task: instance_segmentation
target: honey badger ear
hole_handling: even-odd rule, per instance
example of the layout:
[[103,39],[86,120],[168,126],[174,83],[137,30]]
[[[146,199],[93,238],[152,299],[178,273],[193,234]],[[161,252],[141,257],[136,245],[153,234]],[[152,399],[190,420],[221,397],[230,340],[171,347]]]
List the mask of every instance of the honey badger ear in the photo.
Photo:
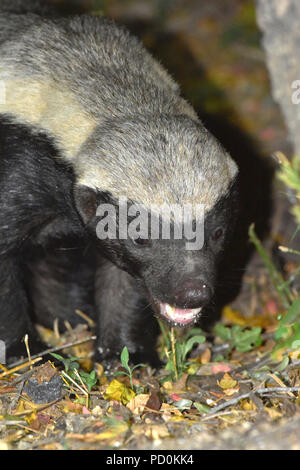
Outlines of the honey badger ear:
[[94,218],[96,215],[96,211],[99,203],[98,198],[99,196],[97,191],[89,187],[82,185],[75,185],[73,191],[74,199],[76,208],[83,221],[85,225],[89,224]]

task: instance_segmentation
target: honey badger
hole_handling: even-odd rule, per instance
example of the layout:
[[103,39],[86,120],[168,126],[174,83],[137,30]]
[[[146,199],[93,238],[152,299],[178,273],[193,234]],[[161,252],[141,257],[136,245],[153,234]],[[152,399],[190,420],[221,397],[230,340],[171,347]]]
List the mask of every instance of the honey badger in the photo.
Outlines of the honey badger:
[[[220,143],[206,130],[193,109],[180,95],[179,87],[164,69],[127,30],[106,19],[87,15],[66,17],[45,16],[39,2],[2,0],[0,7],[0,299],[0,339],[5,341],[9,355],[18,354],[23,346],[22,337],[29,331],[32,349],[39,346],[32,324],[36,321],[51,328],[55,318],[75,324],[79,319],[76,308],[95,318],[97,325],[97,354],[101,360],[111,360],[126,344],[133,359],[155,362],[154,348],[156,329],[155,314],[171,325],[185,326],[195,323],[213,302],[218,264],[233,227],[236,204],[237,167]],[[178,239],[173,235],[169,239],[145,237],[121,237],[101,239],[97,236],[98,209],[107,203],[120,212],[119,198],[125,198],[127,207],[136,204],[145,208],[176,204],[181,207],[188,204],[204,206],[204,243],[201,249],[187,251],[185,238]],[[159,212],[159,222],[163,222],[164,214]],[[193,211],[192,222],[197,220]]]

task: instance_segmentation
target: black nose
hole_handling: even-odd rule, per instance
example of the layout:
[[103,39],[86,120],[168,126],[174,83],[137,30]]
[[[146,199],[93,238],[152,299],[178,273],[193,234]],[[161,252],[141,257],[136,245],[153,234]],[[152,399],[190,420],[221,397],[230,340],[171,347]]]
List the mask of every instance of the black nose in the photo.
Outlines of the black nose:
[[210,287],[201,280],[196,279],[185,281],[178,287],[174,296],[176,306],[184,308],[196,308],[201,307],[208,303],[212,295],[212,291]]

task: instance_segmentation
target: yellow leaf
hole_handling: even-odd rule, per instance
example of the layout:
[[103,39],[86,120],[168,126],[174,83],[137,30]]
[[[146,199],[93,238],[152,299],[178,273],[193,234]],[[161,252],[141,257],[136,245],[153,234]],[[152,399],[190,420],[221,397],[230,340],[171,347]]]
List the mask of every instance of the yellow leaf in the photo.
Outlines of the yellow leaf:
[[120,437],[120,435],[127,432],[128,430],[128,424],[125,422],[120,422],[120,424],[111,428],[108,430],[101,433],[97,434],[97,440],[107,440],[111,439],[115,440],[116,438]]
[[300,358],[300,350],[295,350],[291,352],[288,355],[290,358],[296,360]]
[[34,411],[30,414],[31,415],[25,417],[25,419],[28,425],[30,425],[36,420],[37,416],[36,410]]
[[239,313],[240,312],[234,310],[227,306],[223,308],[222,315],[223,317],[228,323],[241,326],[253,326],[251,327],[258,326],[264,328],[274,323],[274,320],[270,318],[259,316],[245,317]]
[[188,367],[187,372],[187,374],[192,375],[196,374],[199,368],[199,364],[195,362],[194,362]]
[[206,348],[206,350],[204,352],[201,356],[201,362],[202,364],[206,364],[210,362],[211,356],[211,352],[209,348]]
[[228,373],[225,373],[223,377],[220,381],[217,382],[220,387],[224,390],[229,389],[233,389],[237,385],[237,381],[232,378]]
[[273,407],[273,408],[264,407],[264,410],[268,413],[270,418],[273,420],[277,419],[281,417],[282,417],[282,413]]
[[273,354],[272,352],[272,357],[278,361],[282,361],[284,356],[282,355],[284,354],[286,350],[285,348],[283,348],[276,350]]
[[169,391],[173,391],[173,383],[170,381],[166,381],[164,382],[163,382],[162,386],[165,390],[169,392]]
[[[183,415],[181,416],[172,416],[168,419],[165,419],[165,421],[169,421],[176,422],[186,421],[185,417]],[[191,421],[189,419],[189,425]]]
[[98,363],[96,363],[96,369],[97,375],[99,378],[103,376],[104,374],[104,368],[102,364]]
[[29,408],[34,409],[31,403],[27,402],[27,403],[23,401],[25,400],[20,399],[18,403],[17,407],[14,413],[15,415],[21,414],[28,410]]
[[241,403],[241,408],[246,411],[254,411],[256,410],[256,406],[254,402],[251,400],[242,400]]
[[104,394],[104,398],[110,400],[114,400],[122,403],[126,405],[135,395],[135,392],[124,384],[115,379],[108,385]]

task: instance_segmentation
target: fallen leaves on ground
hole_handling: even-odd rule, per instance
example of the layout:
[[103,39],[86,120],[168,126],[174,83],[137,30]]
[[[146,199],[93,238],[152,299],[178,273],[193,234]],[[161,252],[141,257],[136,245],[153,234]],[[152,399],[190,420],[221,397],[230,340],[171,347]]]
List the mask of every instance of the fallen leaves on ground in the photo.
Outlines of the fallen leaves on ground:
[[[84,381],[90,377],[91,372],[85,373],[79,369],[74,357],[63,361],[68,374],[57,364],[49,361],[16,371],[3,370],[0,380],[0,449],[67,449],[122,448],[132,449],[157,445],[162,446],[170,439],[186,437],[200,426],[205,432],[220,431],[248,422],[252,425],[263,420],[272,423],[279,423],[283,418],[299,413],[300,365],[300,351],[284,352],[280,362],[273,360],[269,354],[267,341],[250,351],[238,352],[234,349],[227,348],[221,362],[217,351],[222,343],[217,336],[213,342],[201,345],[198,356],[191,357],[193,367],[182,373],[176,381],[172,380],[165,369],[154,370],[149,367],[135,369],[131,383],[126,375],[114,376],[114,372],[105,371],[101,364],[95,364],[96,378],[95,383],[89,391]],[[60,392],[53,401],[53,380],[61,379]],[[120,363],[113,369],[117,373],[123,369]],[[41,402],[39,387],[43,387],[43,402]]]

